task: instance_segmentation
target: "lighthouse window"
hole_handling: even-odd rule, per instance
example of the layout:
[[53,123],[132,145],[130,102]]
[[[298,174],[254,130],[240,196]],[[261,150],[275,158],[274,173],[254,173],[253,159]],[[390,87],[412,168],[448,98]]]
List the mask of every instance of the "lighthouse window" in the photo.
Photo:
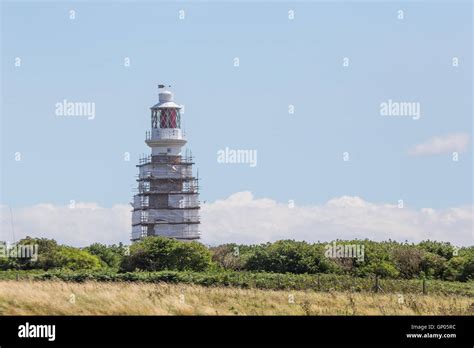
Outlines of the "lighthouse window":
[[166,109],[162,109],[161,111],[160,109],[160,128],[168,128],[166,127],[167,123],[166,114]]
[[157,115],[159,111],[155,110],[153,110],[152,113],[152,128],[157,128]]
[[177,120],[177,110],[175,109],[170,109],[169,112],[169,128],[176,128]]
[[179,109],[169,108],[165,109],[161,109],[159,112],[160,116],[160,128],[179,128],[180,126],[180,116]]

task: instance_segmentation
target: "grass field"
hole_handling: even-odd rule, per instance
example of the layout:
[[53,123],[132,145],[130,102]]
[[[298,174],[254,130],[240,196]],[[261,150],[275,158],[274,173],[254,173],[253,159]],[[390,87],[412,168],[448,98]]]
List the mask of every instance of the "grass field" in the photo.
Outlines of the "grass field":
[[456,295],[447,296],[437,295],[407,294],[403,295],[395,294],[331,292],[269,290],[226,287],[205,287],[196,285],[159,283],[101,282],[88,281],[80,283],[57,281],[16,281],[2,280],[0,284],[0,314],[5,315],[474,315],[474,301],[472,297]]
[[[324,274],[286,274],[255,272],[190,272],[168,271],[120,273],[113,271],[101,271],[97,272],[85,271],[71,271],[59,270],[51,271],[32,270],[28,271],[0,271],[0,280],[24,280],[82,282],[87,281],[110,282],[168,283],[173,284],[232,287],[248,289],[256,288],[263,290],[305,291],[330,292],[372,292],[375,284],[373,277],[359,278],[346,275]],[[453,296],[457,295],[470,297],[474,298],[474,281],[464,282],[433,280],[427,280],[425,292],[431,295]],[[383,293],[408,294],[419,294],[423,292],[423,282],[419,279],[381,279],[379,284]]]

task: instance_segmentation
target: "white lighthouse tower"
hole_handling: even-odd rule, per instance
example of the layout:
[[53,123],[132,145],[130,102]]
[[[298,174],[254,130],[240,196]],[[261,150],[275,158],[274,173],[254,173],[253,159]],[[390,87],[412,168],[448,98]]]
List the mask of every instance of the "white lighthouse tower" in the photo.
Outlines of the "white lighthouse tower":
[[[173,93],[163,89],[159,93],[159,102],[151,108],[151,131],[146,132],[146,144],[151,147],[151,155],[139,159],[138,193],[134,196],[132,218],[132,231],[131,240],[135,241],[147,236],[165,236],[181,240],[195,240],[200,238],[199,225],[199,215],[198,178],[193,176],[193,160],[191,155],[182,156],[182,148],[187,142],[181,126],[181,111],[182,107],[173,101]],[[161,84],[160,89],[165,88]]]

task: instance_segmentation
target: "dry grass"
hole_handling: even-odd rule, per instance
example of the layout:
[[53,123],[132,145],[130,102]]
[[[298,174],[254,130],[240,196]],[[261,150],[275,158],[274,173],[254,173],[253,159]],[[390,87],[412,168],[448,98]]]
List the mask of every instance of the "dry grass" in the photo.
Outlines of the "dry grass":
[[395,294],[345,293],[339,292],[321,293],[310,291],[278,291],[184,285],[132,283],[102,283],[98,282],[70,283],[55,281],[32,282],[26,281],[0,281],[0,314],[5,315],[474,315],[474,298],[459,296],[414,295],[410,294],[403,296],[404,304],[399,304],[399,295]]

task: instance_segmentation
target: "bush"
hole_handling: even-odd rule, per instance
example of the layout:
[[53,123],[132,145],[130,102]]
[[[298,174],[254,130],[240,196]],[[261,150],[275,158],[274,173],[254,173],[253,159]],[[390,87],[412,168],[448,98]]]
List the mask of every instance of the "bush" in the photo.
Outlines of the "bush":
[[86,251],[71,247],[61,246],[58,253],[59,257],[56,267],[60,268],[64,268],[72,270],[96,270],[102,268],[100,259],[96,256],[91,254]]
[[430,252],[426,252],[423,256],[421,266],[425,277],[429,279],[435,278],[436,279],[442,279],[444,274],[446,270],[446,264],[447,260],[445,258],[438,255]]
[[242,254],[238,245],[234,244],[225,244],[217,247],[211,248],[212,256],[212,261],[214,262],[225,270],[240,270],[244,268],[246,261]]
[[450,259],[446,264],[446,269],[444,274],[444,278],[447,280],[456,281],[454,280],[459,280],[462,278],[465,264],[467,263],[467,258],[458,256]]
[[464,261],[463,270],[459,278],[459,280],[464,281],[474,280],[474,247],[470,246],[472,247],[467,247],[459,249],[459,256],[463,257],[465,262]]
[[103,266],[115,269],[119,268],[123,258],[125,256],[125,252],[126,248],[120,243],[119,245],[112,245],[108,246],[99,243],[95,243],[84,249],[91,254],[99,257],[103,265]]
[[423,241],[418,244],[417,247],[418,248],[425,251],[435,254],[448,260],[453,257],[454,249],[454,247],[448,242],[439,242],[427,240],[428,241]]
[[19,245],[38,245],[38,250],[37,260],[23,259],[18,258],[16,259],[12,259],[12,263],[14,263],[16,269],[42,269],[46,270],[61,267],[61,257],[59,253],[60,247],[55,240],[43,238],[36,238],[26,237],[18,242]]
[[422,264],[425,252],[421,250],[415,248],[409,245],[402,245],[397,247],[393,251],[393,259],[394,257],[396,267],[399,271],[401,276],[408,279],[411,278],[419,277],[421,273],[422,269]]
[[371,273],[379,276],[383,278],[396,278],[399,276],[399,272],[394,265],[387,261],[381,261],[379,262],[370,264],[368,267],[369,273]]
[[144,270],[148,271],[171,270],[177,270],[182,271],[187,270],[202,271],[208,268],[211,264],[211,253],[205,246],[197,242],[184,242],[164,237],[147,237],[142,240],[135,243],[130,247],[130,255],[124,257],[120,269],[124,271]]
[[290,240],[283,240],[270,244],[270,243],[263,245],[256,249],[253,255],[249,257],[244,268],[251,271],[262,271],[280,273],[293,273],[297,274],[325,272],[336,269],[335,263],[324,256],[324,251],[322,245],[312,244]]
[[35,269],[49,270],[52,269],[66,269],[77,270],[82,269],[93,270],[101,268],[101,263],[99,258],[83,250],[67,246],[58,245],[56,241],[51,239],[26,237],[18,242],[17,245],[38,245],[36,259],[32,258],[23,258],[13,257],[2,261],[1,265],[2,269],[30,270]]

